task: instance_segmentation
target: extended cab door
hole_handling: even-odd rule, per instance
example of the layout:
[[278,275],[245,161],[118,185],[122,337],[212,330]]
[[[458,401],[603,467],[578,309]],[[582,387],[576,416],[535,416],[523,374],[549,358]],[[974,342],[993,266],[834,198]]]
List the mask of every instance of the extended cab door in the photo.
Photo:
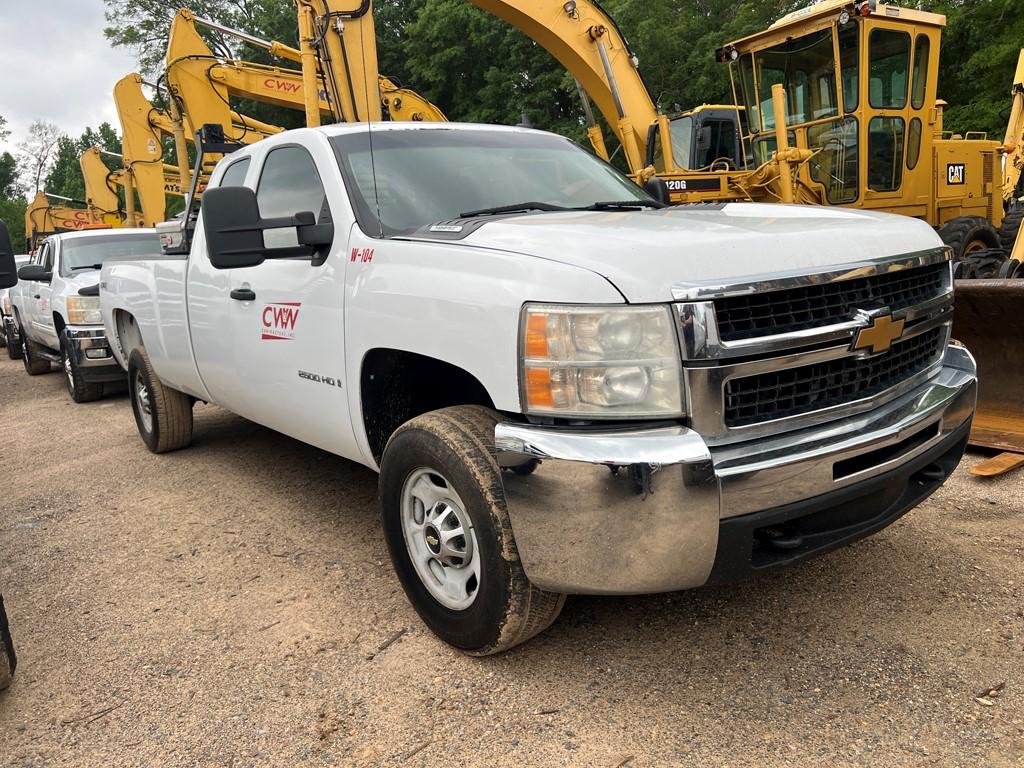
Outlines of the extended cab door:
[[[316,137],[313,141],[272,146],[265,154],[255,153],[245,184],[255,188],[262,218],[284,217],[311,210],[321,223],[334,222],[336,238],[324,263],[315,263],[312,257],[269,258],[259,266],[228,271],[228,284],[219,297],[229,329],[234,384],[222,375],[221,387],[231,389],[220,402],[238,414],[306,442],[344,456],[358,456],[348,410],[343,317],[345,263],[343,254],[353,219],[336,164],[326,140]],[[265,231],[264,238],[267,247],[297,245],[294,229]]]
[[[52,293],[51,283],[32,281],[27,283],[23,294],[27,315],[26,321],[30,328],[29,338],[54,350],[60,348],[53,320],[51,303]],[[57,245],[55,240],[45,240],[41,247],[37,262],[46,270],[56,274],[56,255]]]

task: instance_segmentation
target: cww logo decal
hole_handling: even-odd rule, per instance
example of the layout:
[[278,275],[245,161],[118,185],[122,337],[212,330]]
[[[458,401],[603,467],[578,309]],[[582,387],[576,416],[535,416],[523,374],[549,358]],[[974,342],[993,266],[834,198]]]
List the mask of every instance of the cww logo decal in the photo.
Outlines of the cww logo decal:
[[294,340],[296,326],[301,306],[301,302],[277,302],[267,304],[261,312],[261,340]]

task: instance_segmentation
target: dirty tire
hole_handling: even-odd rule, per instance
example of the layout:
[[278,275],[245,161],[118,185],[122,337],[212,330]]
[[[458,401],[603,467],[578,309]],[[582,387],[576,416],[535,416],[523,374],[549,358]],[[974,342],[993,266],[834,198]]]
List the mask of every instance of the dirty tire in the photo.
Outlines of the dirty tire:
[[17,334],[12,332],[9,328],[5,328],[4,334],[6,339],[7,353],[9,358],[13,360],[22,359],[22,351],[20,338]]
[[1022,220],[1024,220],[1024,208],[1017,208],[1007,211],[998,230],[999,243],[1001,248],[1008,254],[1011,252],[1021,226]]
[[17,665],[16,657],[2,597],[0,595],[0,691],[6,689],[10,684]]
[[86,382],[84,378],[81,369],[70,356],[66,343],[62,343],[61,353],[62,357],[62,371],[65,377],[65,382],[70,396],[74,402],[79,403],[91,402],[100,399],[103,395],[104,390],[102,384]]
[[51,362],[39,355],[42,349],[39,345],[22,335],[22,362],[27,373],[32,376],[35,376],[48,373],[51,369]]
[[[393,565],[411,604],[430,629],[445,642],[472,655],[486,655],[501,652],[532,638],[554,623],[564,604],[566,596],[537,589],[529,582],[520,561],[506,505],[500,470],[494,458],[494,428],[500,418],[491,410],[477,406],[458,406],[429,413],[407,422],[390,438],[381,464],[380,489],[383,526]],[[475,600],[464,610],[451,610],[432,597],[417,574],[404,539],[402,525],[402,494],[406,479],[418,469],[431,468],[448,479],[463,502],[477,538],[482,568]]]
[[[132,408],[140,435],[147,446],[154,453],[164,453],[189,446],[192,438],[193,424],[192,401],[188,396],[163,384],[156,374],[144,348],[140,347],[131,352],[128,371],[129,391]],[[144,403],[140,403],[140,381],[145,388],[149,406],[147,425]]]
[[959,261],[963,259],[972,252],[983,249],[1000,249],[999,234],[989,221],[983,217],[971,216],[956,217],[940,227],[938,233],[943,242],[953,249],[954,260]]
[[981,279],[997,277],[1001,267],[1007,260],[1007,254],[1001,249],[983,249],[974,251],[954,263],[954,278],[959,279]]

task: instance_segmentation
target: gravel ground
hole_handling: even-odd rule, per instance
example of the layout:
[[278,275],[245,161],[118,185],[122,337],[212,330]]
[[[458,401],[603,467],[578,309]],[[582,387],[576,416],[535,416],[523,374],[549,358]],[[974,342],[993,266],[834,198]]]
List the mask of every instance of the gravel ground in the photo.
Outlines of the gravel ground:
[[[119,395],[86,406],[70,403],[58,373],[31,379],[4,355],[0,365],[0,579],[20,657],[15,684],[0,699],[0,764],[14,766],[482,765],[667,766],[796,765],[1019,766],[1024,758],[1024,471],[985,483],[960,470],[944,489],[898,524],[853,547],[752,583],[637,599],[570,598],[560,620],[541,637],[500,657],[473,659],[451,651],[423,629],[392,573],[377,518],[375,474],[208,406],[197,406],[194,447],[162,458],[148,453],[137,436],[128,402]],[[981,691],[1006,683],[1000,694],[976,701]]]

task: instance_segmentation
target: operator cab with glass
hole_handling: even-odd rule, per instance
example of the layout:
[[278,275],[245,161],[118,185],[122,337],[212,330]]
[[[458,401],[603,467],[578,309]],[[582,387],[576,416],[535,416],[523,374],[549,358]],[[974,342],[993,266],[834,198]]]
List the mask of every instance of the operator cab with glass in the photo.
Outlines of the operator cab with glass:
[[719,50],[719,57],[729,61],[736,102],[744,106],[749,122],[742,141],[753,155],[755,167],[769,161],[776,149],[772,86],[782,84],[786,98],[786,120],[790,145],[815,152],[798,170],[812,187],[818,184],[822,203],[893,211],[927,219],[935,225],[942,223],[928,199],[932,186],[932,163],[920,161],[932,157],[934,136],[942,114],[935,112],[939,38],[945,17],[908,8],[833,0],[790,14],[763,32],[732,43]]

